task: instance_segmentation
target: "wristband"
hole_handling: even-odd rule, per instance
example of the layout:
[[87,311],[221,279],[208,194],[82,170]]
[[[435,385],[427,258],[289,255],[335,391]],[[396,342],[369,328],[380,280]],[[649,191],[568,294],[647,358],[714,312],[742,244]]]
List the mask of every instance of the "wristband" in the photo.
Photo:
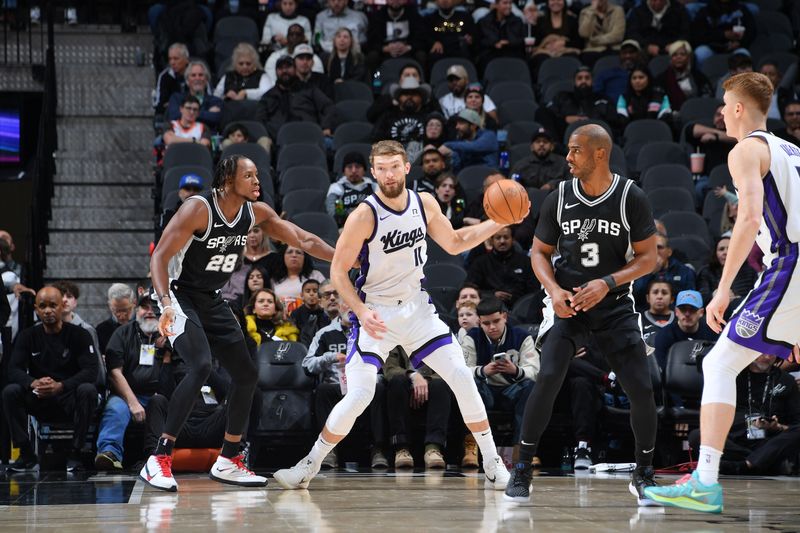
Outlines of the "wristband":
[[612,275],[607,275],[600,279],[605,282],[608,287],[609,291],[610,290],[614,289],[617,285]]

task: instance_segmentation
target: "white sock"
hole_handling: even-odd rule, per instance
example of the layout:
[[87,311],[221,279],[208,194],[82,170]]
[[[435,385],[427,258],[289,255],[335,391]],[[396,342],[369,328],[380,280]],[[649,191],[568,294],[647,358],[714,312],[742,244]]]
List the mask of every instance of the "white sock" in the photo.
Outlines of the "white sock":
[[589,448],[588,443],[587,441],[579,441],[578,446],[578,448],[582,448],[587,449]]
[[480,450],[483,457],[484,463],[491,461],[498,455],[491,429],[489,429],[472,433]]
[[711,485],[718,482],[719,465],[722,452],[709,446],[701,445],[699,452],[697,470],[700,482],[705,485]]
[[321,465],[323,460],[333,449],[336,445],[326,442],[320,434],[309,453],[309,458],[313,461],[315,465]]

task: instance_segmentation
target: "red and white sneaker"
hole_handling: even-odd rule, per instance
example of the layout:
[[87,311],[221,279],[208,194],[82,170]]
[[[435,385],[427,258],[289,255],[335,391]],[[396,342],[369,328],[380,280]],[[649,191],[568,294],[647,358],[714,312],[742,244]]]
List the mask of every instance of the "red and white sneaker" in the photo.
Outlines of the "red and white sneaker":
[[151,455],[140,472],[139,477],[151,486],[163,490],[173,492],[177,491],[178,485],[171,472],[172,456],[168,455]]
[[243,462],[243,455],[238,455],[230,459],[220,455],[211,469],[209,473],[209,477],[214,480],[224,483],[240,486],[251,487],[261,487],[267,485],[267,478],[257,475],[246,467]]

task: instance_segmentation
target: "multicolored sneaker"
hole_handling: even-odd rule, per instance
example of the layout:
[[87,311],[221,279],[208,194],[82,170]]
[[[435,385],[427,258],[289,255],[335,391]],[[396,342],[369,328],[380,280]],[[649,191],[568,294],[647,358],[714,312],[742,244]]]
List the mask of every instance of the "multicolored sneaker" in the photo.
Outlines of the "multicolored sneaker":
[[647,487],[656,487],[657,484],[654,478],[654,469],[650,466],[638,466],[631,472],[631,480],[629,484],[629,492],[637,498],[637,502],[640,507],[659,506],[660,504],[647,497],[644,492]]
[[216,481],[233,485],[248,487],[261,487],[267,485],[267,478],[257,475],[245,466],[242,455],[238,455],[232,458],[227,458],[220,455],[212,467],[209,473],[209,477]]
[[507,501],[511,501],[523,503],[530,501],[530,489],[533,473],[533,464],[517,463],[511,473],[510,479],[505,489],[504,498]]
[[694,471],[691,476],[686,476],[671,486],[655,487],[648,487],[643,490],[647,497],[660,504],[709,513],[721,513],[723,509],[723,496],[721,484],[704,485],[700,482],[698,472]]
[[151,486],[155,488],[172,492],[177,491],[178,485],[171,472],[172,456],[168,455],[151,455],[140,472],[139,477]]

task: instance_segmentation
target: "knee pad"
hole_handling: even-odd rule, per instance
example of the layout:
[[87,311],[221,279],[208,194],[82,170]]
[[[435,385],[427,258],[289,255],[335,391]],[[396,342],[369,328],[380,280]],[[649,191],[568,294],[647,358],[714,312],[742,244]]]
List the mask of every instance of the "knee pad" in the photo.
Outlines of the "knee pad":
[[472,371],[467,367],[460,347],[456,344],[449,344],[438,349],[425,358],[425,363],[432,369],[439,374],[448,385],[455,396],[462,414],[463,420],[467,423],[481,422],[487,418],[485,407],[477,389]]
[[723,403],[736,406],[736,376],[760,355],[755,351],[732,342],[723,334],[703,361],[704,386],[701,404],[714,403]]

